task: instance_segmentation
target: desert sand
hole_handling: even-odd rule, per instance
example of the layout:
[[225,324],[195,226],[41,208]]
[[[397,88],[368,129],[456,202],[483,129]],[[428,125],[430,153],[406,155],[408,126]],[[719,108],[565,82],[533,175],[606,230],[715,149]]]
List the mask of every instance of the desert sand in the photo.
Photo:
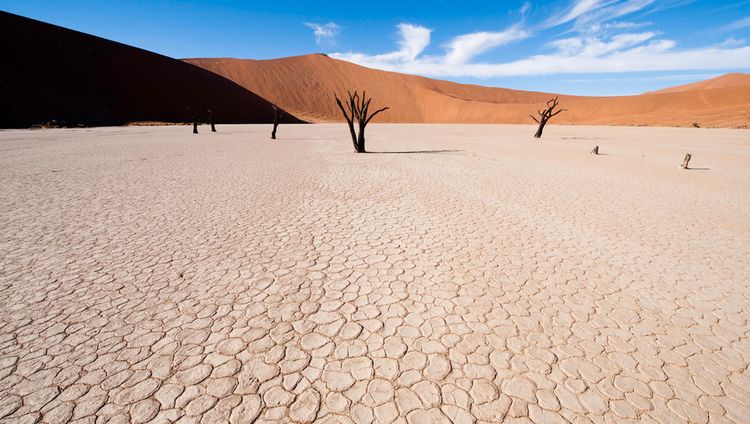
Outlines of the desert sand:
[[[347,90],[366,90],[373,98],[373,106],[390,106],[390,110],[378,117],[381,122],[415,123],[502,123],[525,124],[532,122],[528,115],[538,110],[545,102],[556,94],[524,91],[462,84],[366,68],[319,54],[269,60],[218,59],[209,58],[189,59],[185,61],[223,76],[292,112],[299,117],[314,122],[337,122],[343,120],[332,99],[334,92],[344,96]],[[703,81],[701,86],[690,89],[683,87],[677,92],[655,93],[634,96],[590,97],[560,95],[561,106],[569,110],[554,119],[559,124],[678,126],[688,127],[695,123],[704,127],[750,127],[750,76],[743,74],[730,74],[714,80]],[[543,76],[542,78],[561,78],[558,76]]]
[[741,87],[750,85],[750,75],[739,73],[730,73],[714,78],[694,83],[676,86],[648,93],[646,94],[667,93],[693,91],[699,91],[708,89],[731,88]]
[[[531,140],[532,126],[369,125],[367,154],[354,155],[343,124],[280,126],[278,142],[269,141],[270,126],[219,126],[220,133],[192,136],[188,127],[141,127],[0,132],[0,417],[9,422],[100,422],[312,422],[368,423],[579,422],[746,423],[750,413],[750,141],[745,130],[549,126],[542,141]],[[693,152],[692,171],[678,169],[685,152]],[[601,156],[588,155],[593,145],[600,145]]]

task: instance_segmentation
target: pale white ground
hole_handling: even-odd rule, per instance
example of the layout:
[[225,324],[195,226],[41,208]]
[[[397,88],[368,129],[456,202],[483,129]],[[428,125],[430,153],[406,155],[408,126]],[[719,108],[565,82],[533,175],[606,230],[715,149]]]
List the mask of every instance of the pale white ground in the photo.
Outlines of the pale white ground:
[[[146,127],[0,132],[0,416],[7,422],[291,422],[579,422],[748,423],[750,412],[750,131],[726,130],[549,126],[542,141],[531,140],[531,126],[369,126],[368,148],[389,154],[354,155],[344,125],[285,126],[276,142],[269,140],[270,126],[219,126],[219,133],[193,136],[189,127]],[[693,171],[678,169],[685,152],[693,152]],[[594,157],[587,152],[596,144],[605,155]],[[393,151],[446,150],[429,154]]]

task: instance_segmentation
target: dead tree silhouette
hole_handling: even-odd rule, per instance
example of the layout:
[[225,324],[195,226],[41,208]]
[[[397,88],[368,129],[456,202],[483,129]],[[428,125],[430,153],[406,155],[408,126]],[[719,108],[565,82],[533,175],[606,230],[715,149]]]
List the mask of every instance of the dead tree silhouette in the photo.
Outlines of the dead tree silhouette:
[[193,130],[193,134],[198,134],[198,117],[196,113],[191,111],[192,119]]
[[271,139],[276,139],[276,136],[277,128],[280,122],[278,121],[284,116],[284,112],[280,108],[275,105],[272,105],[272,106],[274,110],[274,114],[273,127],[271,135]]
[[[377,110],[373,113],[369,115],[369,108],[372,99],[366,97],[365,91],[360,98],[357,91],[353,93],[347,91],[348,99],[346,109],[336,94],[335,97],[336,102],[347,122],[355,151],[358,153],[366,153],[365,142],[365,129],[367,125],[377,114],[389,109],[388,106]],[[359,133],[355,132],[354,125],[356,119]]]
[[212,110],[208,109],[207,108],[206,113],[210,124],[211,130],[211,132],[217,132],[214,123],[214,116]]
[[540,110],[538,111],[539,119],[532,115],[529,115],[533,120],[539,124],[537,131],[534,136],[534,138],[541,138],[544,128],[547,123],[550,119],[563,111],[567,109],[562,109],[555,111],[554,110],[558,105],[558,97],[556,97],[547,101],[547,107],[545,111]]

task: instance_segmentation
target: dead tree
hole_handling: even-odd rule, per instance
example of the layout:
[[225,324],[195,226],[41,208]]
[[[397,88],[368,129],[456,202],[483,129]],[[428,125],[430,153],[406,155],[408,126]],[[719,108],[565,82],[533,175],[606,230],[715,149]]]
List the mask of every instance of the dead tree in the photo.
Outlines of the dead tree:
[[193,134],[198,134],[198,117],[196,113],[194,112],[192,112],[192,120],[193,130]]
[[[347,122],[355,151],[358,153],[366,153],[365,144],[365,129],[367,124],[378,114],[389,109],[388,107],[380,108],[370,115],[369,110],[370,104],[372,99],[366,97],[365,91],[360,98],[357,91],[353,93],[347,92],[349,98],[345,108],[340,99],[335,95],[336,102]],[[358,127],[358,133],[355,132],[354,125],[355,119]]]
[[567,109],[554,110],[558,105],[558,97],[555,97],[547,102],[547,107],[545,111],[540,110],[538,111],[539,119],[532,115],[529,115],[533,120],[539,124],[538,129],[533,138],[541,138],[544,128],[547,123],[550,119],[563,111]]
[[692,156],[690,153],[686,153],[686,154],[683,161],[681,165],[681,168],[686,170],[689,169],[688,166]]
[[215,128],[214,122],[214,118],[212,110],[208,109],[207,108],[206,113],[210,124],[211,130],[211,132],[217,132]]
[[598,145],[596,146],[592,149],[590,153],[594,155],[598,155],[599,153],[599,147]]
[[273,127],[271,135],[271,139],[276,139],[276,133],[280,118],[284,116],[284,111],[279,108],[273,104],[274,114]]

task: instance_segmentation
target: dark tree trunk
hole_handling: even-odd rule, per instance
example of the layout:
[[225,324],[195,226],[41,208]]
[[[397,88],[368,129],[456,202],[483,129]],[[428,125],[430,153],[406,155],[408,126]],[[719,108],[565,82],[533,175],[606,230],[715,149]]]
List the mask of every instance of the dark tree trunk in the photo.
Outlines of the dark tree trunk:
[[358,142],[357,135],[355,131],[354,125],[352,121],[349,121],[348,124],[349,129],[351,138],[352,138],[353,146],[356,153],[361,153],[361,151]]
[[216,131],[214,123],[214,116],[212,110],[206,110],[206,113],[210,124],[211,132],[216,132]]
[[278,107],[274,106],[273,105],[274,110],[274,114],[273,127],[271,135],[271,139],[276,139],[276,136],[277,128],[279,124],[279,120],[282,114],[283,114]]
[[194,116],[193,119],[193,123],[192,121],[193,129],[193,134],[198,134],[198,123],[196,118]]
[[366,153],[365,140],[365,126],[360,126],[359,129],[359,133],[357,139],[358,148],[357,152],[360,153]]
[[538,128],[535,134],[534,133],[534,138],[541,138],[543,133],[544,128],[548,121],[553,117],[565,110],[565,108],[554,112],[554,110],[558,105],[558,98],[556,97],[547,102],[547,107],[544,111],[540,110],[538,111],[539,119],[532,115],[529,115],[533,120],[539,124]]
[[[360,153],[366,153],[365,142],[365,130],[368,123],[378,114],[388,109],[388,107],[380,109],[369,115],[369,107],[372,99],[368,99],[364,91],[361,99],[355,90],[354,94],[348,93],[349,98],[347,104],[348,111],[339,98],[335,96],[336,101],[347,123],[355,152]],[[355,132],[354,123],[355,118],[357,121],[358,132]]]
[[544,128],[546,124],[546,120],[540,123],[536,132],[534,135],[534,138],[541,138],[543,133]]

